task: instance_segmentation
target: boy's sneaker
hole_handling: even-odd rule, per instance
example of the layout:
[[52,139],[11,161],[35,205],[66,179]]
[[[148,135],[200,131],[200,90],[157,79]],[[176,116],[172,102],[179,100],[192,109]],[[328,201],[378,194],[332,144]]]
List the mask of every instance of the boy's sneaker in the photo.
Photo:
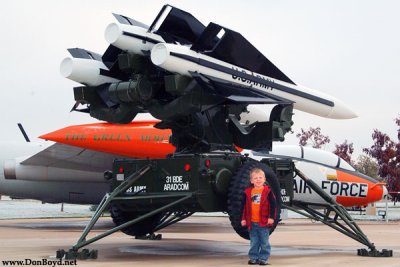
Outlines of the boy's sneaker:
[[257,260],[252,260],[251,258],[248,262],[248,265],[258,265],[259,263],[259,261]]
[[259,265],[271,265],[265,260],[259,260]]

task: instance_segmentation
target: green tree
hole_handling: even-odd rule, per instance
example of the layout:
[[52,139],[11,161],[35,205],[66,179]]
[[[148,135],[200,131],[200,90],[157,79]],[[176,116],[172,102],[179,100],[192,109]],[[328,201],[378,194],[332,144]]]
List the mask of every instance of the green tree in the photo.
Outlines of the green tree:
[[378,176],[378,165],[376,161],[372,158],[366,155],[360,155],[354,165],[354,168],[358,171],[373,178],[380,180],[382,180],[383,179]]

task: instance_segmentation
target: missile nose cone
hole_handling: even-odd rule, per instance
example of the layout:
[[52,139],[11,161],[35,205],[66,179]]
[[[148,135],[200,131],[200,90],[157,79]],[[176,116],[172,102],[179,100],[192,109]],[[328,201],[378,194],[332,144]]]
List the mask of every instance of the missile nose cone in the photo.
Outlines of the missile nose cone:
[[330,113],[328,116],[328,118],[335,119],[350,119],[357,118],[358,116],[355,112],[342,102],[339,100],[335,100],[334,102],[335,104]]
[[63,128],[62,128],[55,131],[44,134],[38,137],[44,140],[52,141],[57,142],[65,142],[66,138],[71,131],[74,132],[75,129],[76,131],[76,127],[72,126],[67,127]]
[[52,132],[39,136],[39,138],[44,140],[55,141],[55,142],[59,141],[59,135],[56,133],[57,131],[53,132]]

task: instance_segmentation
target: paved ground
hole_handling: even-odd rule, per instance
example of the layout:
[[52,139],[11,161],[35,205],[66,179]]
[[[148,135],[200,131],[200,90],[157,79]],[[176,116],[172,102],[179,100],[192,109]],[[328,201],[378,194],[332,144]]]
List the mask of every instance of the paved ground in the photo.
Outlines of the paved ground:
[[[85,217],[92,216],[93,212],[89,210],[90,206],[84,205],[64,204],[63,210],[65,211],[61,212],[61,204],[51,204],[47,203],[43,204],[40,201],[23,199],[24,200],[12,200],[4,195],[0,201],[0,219],[39,218],[69,217]],[[378,211],[385,211],[385,202],[376,203],[376,215],[362,215],[358,212],[351,212],[352,216],[357,220],[368,220],[383,221],[382,217],[377,215]],[[389,202],[388,215],[389,220],[400,220],[400,202],[395,205]],[[304,217],[296,213],[289,211],[287,216],[290,218],[304,218]],[[210,214],[200,214],[203,216],[227,216],[222,213],[212,213]]]
[[43,205],[40,201],[34,200],[25,199],[19,200],[12,200],[8,197],[2,196],[2,199],[0,201],[0,219],[8,219],[31,218],[43,218],[66,217],[85,217],[92,216],[93,212],[89,211],[90,205],[85,205],[63,204],[63,210],[61,212],[62,204],[55,204],[43,203]]
[[[89,246],[99,251],[99,259],[87,261],[78,261],[77,266],[247,266],[247,259],[248,241],[242,239],[234,233],[227,217],[202,217],[198,216],[189,218],[160,232],[164,235],[162,241],[146,241],[133,239],[121,233],[117,233]],[[378,248],[394,249],[394,258],[368,258],[356,256],[356,251],[361,245],[321,224],[302,219],[289,219],[272,234],[271,239],[273,250],[270,262],[275,266],[363,266],[400,266],[400,221],[393,221],[388,223],[373,221],[360,221],[361,227]],[[60,248],[67,248],[77,240],[88,219],[81,218],[58,218],[56,219],[28,219],[0,220],[0,260],[54,260],[55,251]],[[103,218],[96,229],[95,235],[112,225],[110,218]]]

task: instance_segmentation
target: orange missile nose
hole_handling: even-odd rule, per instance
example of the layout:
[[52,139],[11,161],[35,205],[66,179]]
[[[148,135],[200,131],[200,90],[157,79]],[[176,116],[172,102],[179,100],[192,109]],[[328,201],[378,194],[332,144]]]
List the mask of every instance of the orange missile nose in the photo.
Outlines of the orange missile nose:
[[118,125],[107,123],[97,123],[69,126],[40,136],[39,138],[77,147],[118,155],[136,158],[163,158],[167,155],[175,152],[175,147],[168,142],[171,135],[171,131],[154,128],[156,121],[138,121],[122,125]]
[[385,185],[386,185],[386,183],[378,182],[374,184],[373,184],[369,190],[368,193],[370,199],[375,202],[378,201],[385,199],[387,196],[388,192]]
[[371,190],[377,190],[378,187],[378,196],[380,193],[380,200],[386,200],[388,197],[388,191],[386,185],[386,183],[382,182],[378,182],[380,183],[377,183],[371,187]]
[[57,142],[61,142],[61,141],[65,140],[66,136],[71,132],[67,129],[70,127],[66,127],[64,128],[39,136],[39,138],[46,140]]
[[356,172],[352,173],[337,171],[338,181],[348,184],[348,196],[338,196],[336,200],[339,203],[345,206],[364,206],[370,203],[376,202],[381,200],[388,191],[383,188],[385,188],[384,183],[380,183],[374,179],[361,174]]

